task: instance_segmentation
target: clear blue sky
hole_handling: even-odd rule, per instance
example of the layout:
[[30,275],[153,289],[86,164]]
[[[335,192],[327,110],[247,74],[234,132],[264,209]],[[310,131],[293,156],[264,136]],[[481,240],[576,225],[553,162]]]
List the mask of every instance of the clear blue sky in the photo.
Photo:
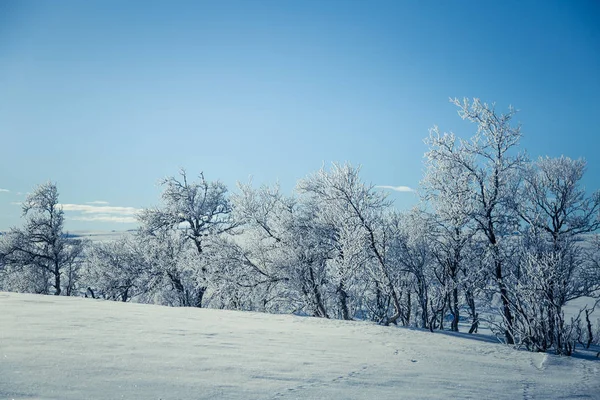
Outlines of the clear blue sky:
[[[285,1],[4,1],[0,4],[0,230],[20,224],[18,201],[37,184],[49,180],[58,182],[62,202],[74,205],[67,210],[67,229],[129,229],[135,225],[113,221],[127,216],[129,209],[91,209],[102,201],[104,207],[146,207],[159,203],[158,180],[184,167],[193,175],[203,170],[208,179],[220,179],[231,188],[252,175],[256,184],[279,182],[288,193],[298,179],[333,161],[362,164],[364,179],[378,185],[417,187],[423,172],[424,139],[433,124],[467,137],[475,128],[461,121],[448,97],[478,97],[504,110],[510,103],[519,109],[525,137],[522,144],[531,155],[585,157],[589,163],[585,183],[588,189],[600,188],[600,127],[600,7],[598,1]],[[400,209],[416,203],[415,194],[390,192]]]

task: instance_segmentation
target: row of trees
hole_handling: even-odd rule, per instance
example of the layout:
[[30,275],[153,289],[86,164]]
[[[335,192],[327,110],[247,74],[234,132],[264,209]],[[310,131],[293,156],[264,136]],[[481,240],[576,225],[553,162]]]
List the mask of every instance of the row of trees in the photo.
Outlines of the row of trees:
[[140,212],[138,232],[112,242],[88,244],[63,234],[64,219],[55,184],[40,185],[23,205],[25,227],[12,229],[0,238],[0,289],[85,296],[115,300],[146,302],[178,306],[209,307],[282,313],[301,313],[325,318],[366,319],[380,323],[459,331],[459,322],[467,320],[469,332],[476,332],[483,318],[510,344],[519,344],[537,352],[552,349],[561,354],[571,354],[577,341],[589,346],[595,335],[588,307],[574,317],[565,317],[564,308],[568,301],[584,296],[600,295],[600,241],[594,233],[600,226],[600,191],[588,196],[581,184],[586,164],[581,160],[542,158],[531,163],[519,150],[520,128],[511,124],[515,111],[499,114],[485,103],[453,100],[462,118],[474,122],[478,131],[469,141],[432,129],[427,140],[426,171],[421,187],[422,204],[409,212],[397,212],[381,191],[360,179],[359,169],[348,164],[322,169],[299,182],[293,195],[284,195],[277,185],[257,188],[243,183],[232,196],[221,182],[208,182],[202,174],[192,182],[185,173],[163,180],[162,205]]

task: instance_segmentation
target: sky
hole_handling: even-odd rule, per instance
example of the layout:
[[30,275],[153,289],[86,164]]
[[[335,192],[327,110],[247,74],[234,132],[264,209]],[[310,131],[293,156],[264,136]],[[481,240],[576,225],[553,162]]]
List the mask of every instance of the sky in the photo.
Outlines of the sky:
[[599,132],[600,93],[600,4],[595,1],[324,1],[68,1],[3,0],[0,4],[0,231],[22,224],[19,203],[36,185],[50,180],[57,183],[69,230],[120,230],[133,228],[136,210],[160,204],[159,179],[177,174],[181,167],[193,176],[203,171],[208,180],[221,180],[234,192],[237,183],[251,180],[257,185],[278,183],[289,194],[298,180],[335,161],[361,165],[363,180],[384,187],[399,209],[410,208],[419,198],[410,190],[394,191],[391,187],[417,188],[424,172],[425,139],[432,125],[466,138],[476,129],[459,118],[449,98],[478,97],[504,111],[511,105],[520,110],[515,118],[522,123],[522,146],[533,159],[541,155],[585,158],[588,163],[584,184],[589,191],[600,188]]

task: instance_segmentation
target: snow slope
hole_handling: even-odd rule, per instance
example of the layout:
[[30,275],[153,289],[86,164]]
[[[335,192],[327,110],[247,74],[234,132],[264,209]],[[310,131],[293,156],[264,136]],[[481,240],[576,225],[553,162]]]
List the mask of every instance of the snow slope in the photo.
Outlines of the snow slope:
[[6,293],[0,293],[0,398],[29,399],[391,399],[539,399],[600,398],[600,363],[599,359],[570,358],[517,351],[505,346],[487,341],[481,336],[470,337],[379,326],[362,322],[347,322],[279,315],[118,303],[87,299]]

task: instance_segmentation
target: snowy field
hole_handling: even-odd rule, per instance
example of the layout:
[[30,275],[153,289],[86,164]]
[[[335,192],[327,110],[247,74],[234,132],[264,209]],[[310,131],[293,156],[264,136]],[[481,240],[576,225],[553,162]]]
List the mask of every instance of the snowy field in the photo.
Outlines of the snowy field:
[[75,238],[89,240],[93,242],[102,242],[113,241],[118,239],[124,236],[133,234],[134,230],[126,231],[81,231],[71,231],[67,233],[71,236]]
[[515,350],[488,340],[483,336],[452,335],[381,326],[360,322],[347,322],[289,316],[119,303],[87,299],[6,293],[0,293],[0,398],[15,399],[372,399],[600,399],[600,360],[589,354],[570,358]]

